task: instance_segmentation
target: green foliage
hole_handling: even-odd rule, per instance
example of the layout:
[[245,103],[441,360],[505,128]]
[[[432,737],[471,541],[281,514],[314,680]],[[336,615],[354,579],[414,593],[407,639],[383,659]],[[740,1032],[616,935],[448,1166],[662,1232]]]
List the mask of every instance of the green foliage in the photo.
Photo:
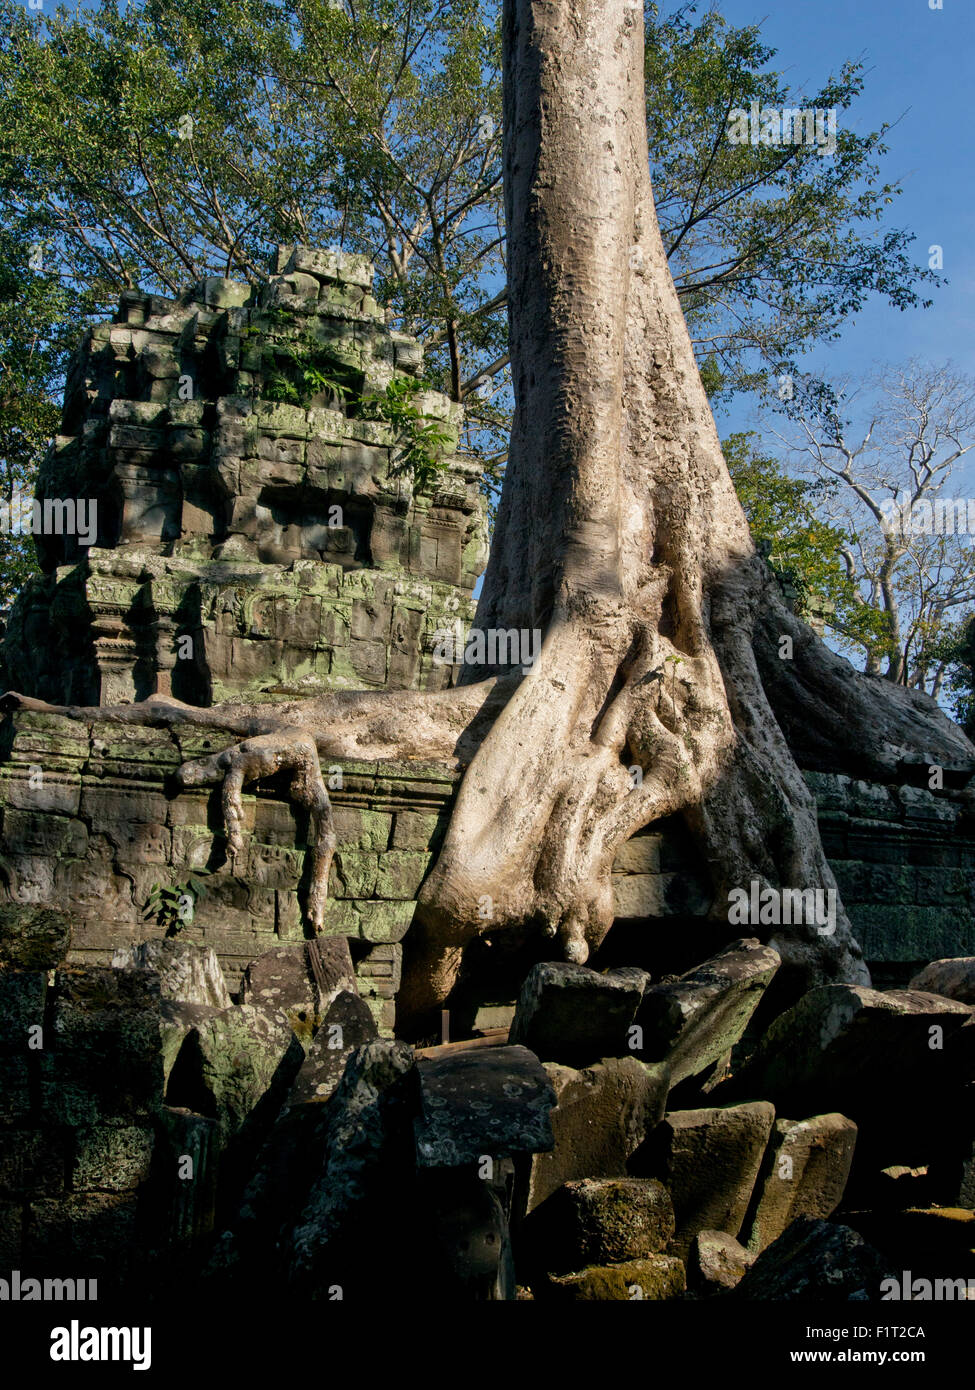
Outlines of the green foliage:
[[756,451],[753,431],[732,435],[721,446],[756,545],[803,617],[826,627],[842,648],[861,653],[886,652],[891,642],[885,614],[865,602],[857,586],[848,576],[841,555],[851,539],[847,532],[824,522],[816,512],[827,491],[825,484],[794,478],[783,472],[777,461]]
[[[366,254],[377,263],[376,297],[389,307],[390,323],[423,341],[428,380],[466,408],[464,448],[479,459],[489,495],[502,479],[512,403],[507,368],[501,161],[500,3],[493,0],[270,0],[99,0],[75,10],[31,11],[18,0],[0,0],[0,226],[43,241],[49,293],[72,298],[76,327],[112,312],[119,289],[133,286],[170,295],[209,273],[261,282],[273,244],[299,242]],[[937,279],[912,261],[909,234],[884,222],[898,187],[880,178],[885,132],[855,134],[864,67],[848,62],[809,98],[790,92],[754,27],[737,28],[686,5],[664,17],[653,3],[646,6],[646,83],[651,165],[662,232],[707,389],[715,397],[766,386],[813,344],[837,337],[846,321],[874,294],[900,309],[920,304],[918,285]],[[843,117],[835,155],[824,159],[810,146],[733,145],[726,137],[727,112],[754,99],[764,104],[836,106]],[[286,364],[272,371],[268,397],[298,404],[319,392]],[[55,328],[36,298],[22,310],[21,337],[44,346]],[[421,425],[410,467],[429,480],[437,427]],[[49,388],[34,384],[36,398],[50,404]]]
[[[172,293],[207,272],[263,279],[265,253],[276,240],[338,245],[376,258],[379,296],[400,324],[424,339],[442,385],[458,400],[465,384],[504,356],[503,253],[500,152],[500,7],[495,0],[364,0],[353,7],[331,0],[103,0],[75,12],[31,13],[15,0],[0,2],[0,166],[5,214],[35,215],[61,271],[74,282],[109,295],[134,282]],[[661,225],[679,292],[716,388],[740,387],[815,340],[830,336],[874,292],[901,308],[917,304],[916,283],[935,278],[910,260],[910,235],[880,227],[898,187],[878,180],[885,130],[858,136],[853,118],[841,122],[836,155],[824,159],[810,146],[733,145],[725,136],[728,110],[751,102],[852,108],[863,89],[863,65],[850,62],[808,98],[788,91],[754,25],[738,28],[687,5],[667,17],[647,6],[646,82],[651,164]],[[474,397],[474,414],[492,429],[491,413]]]
[[418,379],[400,376],[393,378],[382,394],[374,395],[363,401],[362,409],[367,418],[378,418],[391,424],[399,434],[401,451],[400,462],[412,475],[415,489],[421,492],[432,488],[445,466],[445,449],[454,443],[454,435],[443,427],[443,422],[438,418],[420,411],[415,402],[416,395],[429,388],[429,383]]
[[311,339],[288,344],[276,344],[263,350],[262,372],[264,379],[259,391],[262,398],[275,402],[306,407],[316,397],[324,394],[329,397],[329,404],[335,408],[342,408],[352,393],[348,370],[343,373],[343,364],[320,349]]
[[151,920],[160,926],[165,927],[167,936],[174,936],[186,925],[192,922],[196,904],[206,894],[206,887],[201,878],[210,872],[205,869],[198,869],[181,884],[173,885],[154,883],[151,887],[143,915],[144,920]]
[[73,325],[74,299],[52,276],[31,268],[31,260],[43,259],[44,248],[35,242],[28,224],[0,228],[0,501],[4,507],[0,529],[0,609],[8,606],[24,583],[38,570],[34,545],[28,526],[20,533],[21,505],[29,510],[37,467],[58,424],[59,412],[55,400],[69,349],[74,341]]
[[[774,67],[775,51],[761,42],[758,25],[733,27],[712,9],[698,17],[692,4],[662,18],[659,5],[649,4],[646,17],[646,82],[651,171],[663,241],[709,394],[713,397],[751,389],[767,391],[779,373],[796,371],[796,358],[817,342],[832,341],[872,294],[881,296],[900,311],[921,304],[918,284],[939,284],[937,275],[915,263],[910,250],[914,235],[883,224],[900,186],[881,180],[879,164],[890,125],[858,135],[855,105],[864,90],[865,65],[845,61],[817,92],[792,92]],[[824,158],[813,144],[736,144],[727,137],[729,112],[748,109],[754,100],[760,108],[835,108],[839,119],[835,153]]]
[[953,715],[962,726],[969,737],[975,740],[975,615],[969,615],[944,627],[931,647],[930,654],[932,662],[943,666],[945,671],[945,691],[949,698]]

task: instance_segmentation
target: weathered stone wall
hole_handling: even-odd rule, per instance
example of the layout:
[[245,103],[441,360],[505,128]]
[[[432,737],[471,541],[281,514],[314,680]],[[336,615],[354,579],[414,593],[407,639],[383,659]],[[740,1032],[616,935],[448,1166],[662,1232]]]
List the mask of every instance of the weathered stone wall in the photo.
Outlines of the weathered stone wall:
[[[210,733],[85,725],[55,716],[21,712],[8,721],[0,773],[0,902],[70,907],[74,921],[69,961],[108,964],[116,947],[161,934],[167,926],[145,912],[154,884],[180,888],[196,870],[209,870],[191,922],[178,926],[182,938],[215,948],[233,990],[248,962],[271,946],[303,940],[300,901],[306,826],[279,789],[270,784],[245,797],[247,856],[233,875],[225,862],[218,792],[199,789],[175,792],[171,778],[182,759],[201,756],[216,746]],[[807,777],[819,800],[822,833],[848,911],[877,979],[902,984],[930,958],[975,953],[975,826],[961,821],[957,802],[922,789],[877,786],[812,772]],[[417,893],[446,826],[457,776],[443,767],[349,762],[324,771],[331,781],[339,843],[331,874],[324,931],[349,938],[360,989],[386,1034],[394,1028],[394,1000]],[[628,960],[661,972],[684,969],[712,945],[705,920],[712,896],[687,832],[673,822],[650,828],[620,849],[615,868],[616,925],[604,953],[612,961],[618,945]]]
[[817,799],[822,837],[845,906],[872,971],[876,988],[903,987],[924,964],[935,958],[975,955],[975,822],[956,799],[915,786],[880,786],[841,776],[807,772],[806,778]]
[[[13,1270],[62,1279],[97,1278],[100,1295],[123,1288],[129,1275],[172,1255],[211,1224],[213,1197],[207,1174],[207,1155],[215,1125],[212,1119],[165,1108],[159,980],[148,972],[16,969],[6,960],[0,974],[0,1258],[7,1279]],[[176,1182],[178,1157],[185,1153],[193,1156],[198,1182]]]
[[[975,823],[953,796],[913,786],[878,785],[835,774],[805,772],[806,781],[816,797],[822,839],[843,902],[878,988],[902,987],[932,958],[975,955]],[[624,935],[630,959],[640,933],[655,924],[662,939],[652,963],[667,971],[688,969],[704,951],[716,949],[719,942],[708,938],[702,921],[711,904],[709,886],[687,831],[670,823],[639,834],[620,850],[615,867],[616,931]],[[700,924],[704,939],[695,938],[694,923]]]
[[[307,824],[273,785],[244,797],[247,855],[232,874],[226,864],[218,798],[209,790],[174,791],[169,779],[182,760],[203,755],[217,746],[207,733],[88,725],[55,716],[21,713],[10,723],[0,771],[2,900],[12,903],[66,906],[73,919],[70,961],[108,965],[116,948],[164,933],[167,924],[145,914],[154,884],[180,889],[194,872],[209,871],[190,922],[173,924],[183,938],[216,949],[233,990],[248,962],[271,947],[304,939],[299,898]],[[411,764],[346,762],[341,769],[341,786],[331,790],[339,846],[332,868],[324,934],[350,938],[360,990],[384,1031],[391,1033],[404,937],[412,919],[416,892],[426,872],[455,789],[455,775],[445,769]]]
[[[37,503],[54,508],[37,545],[46,574],[23,592],[11,615],[4,650],[9,686],[54,702],[113,703],[169,692],[192,703],[264,699],[334,687],[440,688],[452,679],[452,669],[432,659],[436,631],[474,614],[470,596],[487,551],[477,466],[455,453],[463,411],[438,392],[417,389],[410,402],[446,436],[441,470],[424,489],[415,488],[403,430],[385,421],[377,400],[392,381],[411,381],[423,365],[419,343],[390,331],[369,292],[373,271],[361,258],[281,247],[275,276],[259,291],[225,280],[207,280],[176,301],[126,291],[116,321],[90,330],[69,371],[61,432],[40,473]],[[61,507],[95,504],[98,535],[87,550]]]

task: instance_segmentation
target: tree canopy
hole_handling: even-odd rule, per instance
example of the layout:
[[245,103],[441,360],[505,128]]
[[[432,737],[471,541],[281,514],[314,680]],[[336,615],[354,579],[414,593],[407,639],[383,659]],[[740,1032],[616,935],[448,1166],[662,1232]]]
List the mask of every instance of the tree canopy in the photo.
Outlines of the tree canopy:
[[[43,245],[46,268],[79,296],[79,317],[105,314],[122,286],[173,293],[206,273],[261,279],[268,251],[277,241],[334,244],[376,259],[379,298],[396,322],[422,338],[435,381],[468,408],[468,446],[481,457],[490,481],[504,463],[509,419],[504,223],[501,205],[499,7],[493,0],[368,0],[352,6],[333,0],[151,0],[123,6],[112,0],[76,12],[30,13],[13,0],[0,0],[0,220]],[[845,320],[875,293],[899,308],[916,305],[933,274],[912,261],[911,234],[884,221],[898,188],[879,174],[887,128],[860,136],[842,121],[864,88],[863,65],[848,61],[814,94],[789,92],[756,26],[736,27],[686,5],[668,14],[649,3],[645,17],[649,151],[666,251],[711,396],[765,386],[815,342],[837,336]],[[837,109],[836,152],[826,156],[812,143],[754,144],[729,140],[729,115],[751,104]]]

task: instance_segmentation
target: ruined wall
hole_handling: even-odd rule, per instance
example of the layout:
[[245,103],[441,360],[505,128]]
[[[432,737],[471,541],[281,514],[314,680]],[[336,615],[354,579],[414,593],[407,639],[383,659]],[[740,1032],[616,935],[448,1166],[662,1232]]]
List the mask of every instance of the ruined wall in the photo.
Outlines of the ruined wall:
[[[816,798],[821,837],[843,902],[878,989],[902,987],[932,958],[975,955],[975,822],[955,797],[914,786],[873,784],[839,774],[807,771],[804,777]],[[681,925],[687,939],[662,940],[653,963],[663,971],[684,971],[695,963],[695,952],[717,949],[718,941],[697,937],[712,902],[707,880],[687,831],[671,822],[665,827],[651,827],[622,847],[615,864],[616,928],[622,940],[611,959],[631,956],[652,922],[664,933],[666,923]]]
[[[183,760],[216,748],[212,734],[81,723],[51,715],[21,713],[9,722],[0,773],[2,902],[67,907],[72,919],[70,961],[108,965],[116,948],[163,934],[168,925],[145,913],[154,884],[182,888],[194,871],[210,870],[190,921],[171,924],[183,939],[215,948],[234,991],[247,964],[269,948],[304,940],[299,894],[307,829],[306,819],[271,785],[244,797],[247,848],[242,864],[231,874],[224,853],[219,801],[210,788],[174,793],[169,779]],[[429,865],[455,789],[455,775],[442,768],[412,764],[344,762],[341,786],[330,791],[339,843],[331,873],[324,934],[350,938],[360,994],[369,1002],[384,1032],[391,1032],[405,935],[413,916],[415,895]]]
[[[248,962],[271,947],[304,939],[299,899],[307,825],[271,783],[244,797],[247,837],[244,863],[231,875],[223,849],[218,792],[206,788],[174,792],[171,777],[181,761],[213,750],[213,736],[205,732],[126,728],[24,712],[7,721],[0,765],[0,902],[71,907],[71,961],[108,964],[116,947],[162,934],[166,927],[146,911],[154,884],[180,888],[196,870],[210,870],[190,921],[178,926],[181,938],[214,948],[234,991]],[[808,773],[819,803],[821,829],[843,900],[879,984],[903,984],[930,958],[975,954],[975,827],[962,821],[957,802],[914,787],[881,787],[834,775]],[[446,826],[458,778],[443,767],[345,762],[332,796],[339,843],[331,873],[324,933],[349,938],[361,994],[368,1001],[384,1033],[392,1032],[403,948],[419,890]],[[618,920],[602,953],[606,963],[637,962],[659,974],[686,969],[717,943],[705,920],[712,897],[693,844],[679,822],[649,828],[620,849],[613,876]],[[489,983],[481,1003],[504,1001],[492,998]]]
[[[201,705],[235,699],[261,700],[332,687],[438,688],[452,679],[450,669],[433,661],[434,633],[447,622],[472,617],[471,592],[486,556],[486,530],[476,465],[455,453],[462,410],[438,392],[418,389],[409,402],[445,436],[440,472],[426,488],[415,488],[402,429],[384,419],[381,398],[391,381],[409,382],[423,367],[418,343],[389,329],[369,291],[373,268],[360,258],[304,249],[279,249],[276,274],[258,291],[223,279],[208,279],[175,302],[129,290],[114,321],[90,330],[69,372],[61,433],[42,468],[36,496],[50,523],[36,541],[46,576],[28,585],[12,611],[3,653],[10,687],[56,702],[118,703],[162,691]],[[94,536],[82,532],[94,503]]]
[[[209,278],[173,302],[134,291],[124,292],[116,320],[91,329],[71,365],[60,434],[41,471],[36,499],[51,523],[36,539],[45,575],[27,585],[10,614],[3,650],[7,686],[56,703],[121,704],[163,692],[194,703],[267,701],[334,688],[443,688],[457,672],[435,649],[437,637],[473,619],[471,592],[486,555],[486,524],[476,465],[456,452],[462,409],[421,384],[422,353],[416,340],[390,330],[370,292],[373,269],[363,258],[300,248],[278,248],[268,282],[260,288]],[[14,904],[65,904],[72,914],[71,961],[108,964],[116,947],[169,930],[173,923],[147,909],[154,889],[183,889],[191,872],[209,876],[192,921],[178,923],[186,938],[216,946],[235,989],[245,965],[269,946],[304,939],[298,898],[306,827],[272,786],[247,799],[249,849],[235,876],[227,872],[216,804],[209,793],[174,795],[170,775],[209,740],[18,714],[5,728],[2,769],[2,898]],[[360,989],[384,1031],[391,1033],[403,938],[454,778],[445,770],[349,763],[329,779],[341,846],[333,866],[327,932],[352,939]],[[408,464],[409,428],[385,418],[385,389],[417,382],[406,402],[441,435],[436,469],[420,482]]]

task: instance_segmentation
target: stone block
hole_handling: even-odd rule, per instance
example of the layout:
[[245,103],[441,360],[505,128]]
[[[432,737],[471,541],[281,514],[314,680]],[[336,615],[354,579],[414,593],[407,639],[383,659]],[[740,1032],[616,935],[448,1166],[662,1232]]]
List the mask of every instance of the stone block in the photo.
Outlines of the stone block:
[[661,1183],[651,1179],[621,1178],[590,1178],[567,1182],[533,1211],[525,1226],[525,1238],[530,1247],[532,1265],[549,1273],[564,1273],[593,1265],[619,1264],[665,1251],[674,1233],[674,1211],[669,1192]]
[[71,1166],[72,1187],[78,1192],[121,1192],[135,1190],[148,1177],[154,1146],[154,1138],[152,1129],[129,1126],[115,1127],[99,1126],[93,1129],[77,1131],[74,1136],[75,1151]]
[[732,1237],[721,1231],[700,1231],[694,1238],[688,1263],[688,1273],[693,1284],[706,1293],[724,1292],[737,1286],[757,1257],[755,1253],[745,1249]]
[[10,969],[0,970],[0,1049],[27,1052],[31,1029],[43,1024],[47,985],[47,976],[44,972]]
[[943,996],[966,1004],[975,1005],[975,955],[933,961],[911,980],[909,989]]
[[530,972],[520,994],[511,1030],[511,1040],[531,1048],[545,1061],[579,1066],[607,1056],[624,1056],[632,1050],[629,1031],[650,978],[645,972],[627,967],[601,974],[587,967],[563,962],[538,963]]
[[246,1004],[230,1008],[201,1023],[188,1037],[171,1074],[169,1096],[173,1098],[174,1088],[209,1098],[205,1112],[217,1118],[219,1131],[224,1140],[237,1136],[264,1098],[269,1108],[276,1099],[276,1109],[284,1101],[304,1058],[304,1052],[284,1014],[277,1010]]
[[667,1060],[674,1084],[698,1074],[724,1057],[739,1040],[781,962],[777,951],[753,938],[738,940],[710,960],[681,976],[675,983],[648,986],[635,1016],[635,1023],[642,1032],[639,1054],[647,1061]]
[[[923,1151],[937,1128],[934,1119],[946,1086],[953,1082],[951,1042],[974,1016],[971,1006],[933,994],[899,990],[882,993],[861,986],[829,985],[814,989],[774,1021],[753,1056],[718,1093],[723,1096],[762,1095],[781,1108],[804,1114],[838,1111],[856,1123],[865,1139],[889,1162],[910,1162],[913,1151]],[[922,1123],[915,1108],[907,1115],[902,1104],[904,1094],[914,1094],[934,1113]]]
[[796,1301],[825,1302],[873,1301],[881,1297],[881,1283],[886,1273],[882,1256],[848,1226],[807,1218],[800,1218],[758,1258],[739,1283],[731,1296],[737,1299],[767,1301]]
[[392,833],[391,847],[398,850],[429,851],[433,848],[441,825],[441,818],[436,815],[409,811],[398,811],[395,817]]
[[191,942],[178,939],[157,939],[118,949],[113,955],[112,964],[113,969],[131,969],[152,971],[158,979],[161,998],[184,1003],[208,1006],[220,1010],[230,1006],[231,1001],[216,953],[209,947],[201,947]]
[[[48,1127],[24,1129],[0,1129],[0,1191],[7,1196],[54,1195],[64,1190],[67,1158],[67,1144],[65,1132]],[[0,1061],[0,1074],[5,1064]]]
[[528,1168],[519,1199],[519,1208],[527,1215],[567,1181],[584,1178],[627,1176],[629,1159],[663,1115],[670,1081],[665,1067],[645,1065],[632,1057],[610,1059],[579,1072],[553,1063],[545,1066],[556,1095],[556,1109],[551,1112],[554,1150],[534,1155]]
[[393,848],[379,856],[378,871],[374,890],[377,897],[384,899],[412,901],[416,896],[430,864],[429,854]]
[[763,1101],[732,1107],[669,1112],[631,1159],[631,1172],[657,1178],[666,1185],[672,1196],[676,1221],[673,1248],[685,1258],[697,1233],[704,1230],[719,1230],[737,1238],[744,1221],[775,1117],[774,1107]]
[[100,1293],[109,1279],[119,1282],[135,1262],[138,1246],[135,1239],[137,1200],[134,1193],[116,1194],[84,1192],[61,1198],[46,1198],[30,1203],[24,1242],[24,1260],[32,1265],[69,1272],[71,1277],[98,1277]]
[[357,904],[359,925],[359,933],[364,940],[377,943],[394,943],[402,941],[412,923],[416,906],[412,900],[399,901],[365,902]]
[[563,1275],[551,1276],[537,1288],[536,1297],[547,1302],[613,1301],[662,1301],[681,1298],[686,1289],[685,1267],[681,1260],[668,1255],[657,1254],[619,1264],[591,1268]]
[[293,1085],[287,1102],[289,1106],[327,1100],[334,1092],[344,1072],[348,1059],[354,1050],[378,1037],[377,1023],[368,1006],[354,992],[342,991],[331,1003],[313,1040]]
[[49,970],[62,962],[69,948],[71,937],[71,915],[56,909],[28,904],[0,903],[0,965],[14,969]]
[[104,1117],[134,1119],[155,1115],[163,1097],[163,1068],[160,1044],[160,997],[158,979],[149,971],[117,971],[96,967],[72,967],[59,970],[55,977],[52,1029],[46,1031],[44,1052],[40,1053],[44,1108],[55,1120],[72,1125],[97,1123]]
[[828,1218],[843,1199],[852,1163],[857,1134],[856,1126],[840,1114],[825,1114],[799,1122],[780,1119],[775,1122],[754,1194],[752,1209],[743,1227],[742,1237],[749,1250],[756,1253],[766,1248],[798,1217]]
[[32,1109],[30,1075],[26,1053],[19,1055],[0,1053],[0,1121],[6,1125],[26,1123]]
[[515,1046],[451,1050],[438,1056],[417,1059],[421,1109],[415,1124],[417,1160],[420,1167],[453,1168],[476,1163],[484,1156],[496,1158],[551,1150],[555,1146],[548,1114],[557,1099],[544,1068],[527,1048]]
[[324,1018],[333,1002],[344,992],[356,993],[355,974],[346,938],[335,936],[287,947],[275,947],[251,962],[245,971],[241,989],[241,1002],[278,1010],[286,1016],[299,1037],[310,1042],[313,1031]]

